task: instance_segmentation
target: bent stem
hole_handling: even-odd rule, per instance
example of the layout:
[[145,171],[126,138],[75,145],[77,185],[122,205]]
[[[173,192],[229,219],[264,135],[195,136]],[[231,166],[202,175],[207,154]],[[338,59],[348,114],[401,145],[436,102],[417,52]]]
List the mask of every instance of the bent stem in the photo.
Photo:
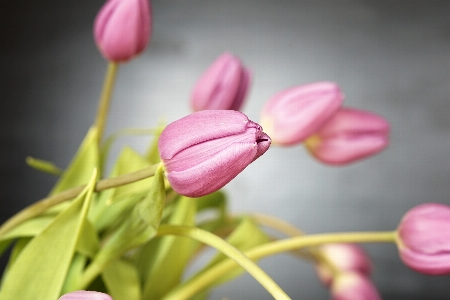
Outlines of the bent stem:
[[[194,227],[170,225],[160,225],[158,232],[158,236],[167,235],[175,235],[189,237],[215,248],[232,259],[233,263],[242,267],[250,274],[276,299],[290,299],[290,297],[274,282],[272,278],[265,273],[261,268],[247,257],[240,251],[219,237],[207,231]],[[176,300],[185,299],[189,299],[196,293],[185,293],[181,292],[164,298],[165,299],[172,299]],[[202,281],[201,285],[206,285],[212,281],[206,276]]]
[[99,106],[97,112],[96,118],[94,123],[98,130],[98,143],[100,147],[100,145],[105,127],[110,105],[112,93],[114,88],[115,79],[117,74],[118,68],[118,63],[113,62],[109,62],[104,82],[102,93],[100,99]]
[[[42,199],[27,207],[16,214],[0,226],[0,237],[21,223],[40,214],[49,208],[65,201],[75,198],[87,186],[85,185],[69,189],[58,194],[48,197]],[[104,179],[97,182],[95,188],[95,192],[99,192],[108,189],[121,186],[141,180],[153,176],[157,168],[160,164],[159,163],[137,171],[112,178]]]
[[[245,251],[244,254],[247,258],[254,261],[268,256],[298,249],[309,247],[314,247],[329,243],[396,243],[396,231],[390,231],[388,232],[362,232],[336,233],[309,235],[300,236],[276,241],[261,245],[249,250]],[[166,296],[163,300],[174,299],[189,299],[205,288],[211,283],[230,272],[239,267],[237,263],[231,259],[227,259],[213,266],[196,277],[194,277]]]

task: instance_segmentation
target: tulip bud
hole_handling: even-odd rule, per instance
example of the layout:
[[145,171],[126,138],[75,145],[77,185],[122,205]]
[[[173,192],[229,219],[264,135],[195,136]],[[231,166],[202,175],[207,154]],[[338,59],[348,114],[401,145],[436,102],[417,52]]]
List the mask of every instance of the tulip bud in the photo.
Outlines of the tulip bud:
[[357,272],[346,272],[339,275],[333,282],[331,289],[332,299],[337,300],[381,300],[381,297],[375,286],[373,284],[367,277]]
[[93,291],[89,291],[79,290],[81,291],[76,291],[68,293],[60,297],[59,300],[112,300],[112,299],[109,295],[99,292]]
[[[369,276],[372,270],[372,265],[370,260],[364,250],[360,246],[353,244],[325,244],[319,248],[320,254],[340,272],[355,272],[365,276]],[[321,263],[316,266],[317,273],[321,281],[327,286],[329,286],[333,280],[333,275],[326,264]]]
[[191,97],[191,104],[194,111],[207,110],[240,110],[246,96],[250,82],[250,71],[242,65],[239,59],[228,53],[224,53],[220,57],[216,59],[197,81],[193,89]]
[[421,273],[432,275],[439,275],[450,274],[450,206],[436,203],[427,203],[414,207],[405,214],[400,223],[398,229],[398,247],[400,256],[403,262],[411,268]]
[[271,140],[262,130],[261,126],[251,121],[241,112],[230,110],[204,110],[189,115],[168,125],[161,134],[158,143],[158,147],[161,159],[164,164],[167,177],[173,189],[180,194],[191,197],[200,197],[211,193],[221,188],[235,177],[251,163],[269,148]]
[[261,115],[261,124],[272,139],[274,143],[285,146],[292,145],[302,142],[309,136],[319,129],[340,107],[343,101],[343,96],[337,84],[332,82],[317,82],[292,88],[281,92],[273,96],[264,106]]
[[116,62],[122,62],[127,61],[137,55],[144,50],[147,45],[150,38],[151,31],[150,8],[149,0],[108,0],[103,6],[97,15],[94,25],[94,35],[97,46],[104,57],[108,60]]
[[327,164],[336,165],[347,164],[352,162],[375,154],[381,151],[388,146],[389,140],[390,125],[385,119],[375,114],[365,111],[348,108],[342,108],[329,120],[312,135],[306,140],[305,145],[312,155],[320,161]]

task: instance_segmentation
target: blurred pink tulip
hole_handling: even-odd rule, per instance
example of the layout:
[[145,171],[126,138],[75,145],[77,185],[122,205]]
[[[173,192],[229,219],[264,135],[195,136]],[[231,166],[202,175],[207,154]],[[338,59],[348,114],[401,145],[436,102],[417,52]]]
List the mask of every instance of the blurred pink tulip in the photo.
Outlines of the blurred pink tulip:
[[[341,272],[356,272],[367,277],[370,276],[372,269],[371,261],[365,252],[359,245],[353,244],[325,244],[319,248],[320,253]],[[329,286],[333,279],[332,273],[325,264],[318,264],[315,268],[320,279],[325,285]]]
[[381,300],[381,297],[378,291],[369,278],[357,272],[346,272],[337,276],[337,277],[333,282],[331,287],[332,299],[337,300]]
[[336,165],[347,164],[355,161],[375,154],[381,151],[387,147],[389,143],[390,124],[384,118],[370,112],[349,108],[342,108],[330,119],[311,136],[306,140],[305,144],[308,150],[320,161],[327,164]]
[[228,53],[225,53],[216,59],[196,82],[191,95],[191,105],[194,111],[207,110],[240,110],[247,93],[251,78],[250,71],[242,65],[239,59]]
[[432,275],[439,275],[450,274],[450,206],[436,203],[427,203],[414,207],[405,214],[400,223],[398,229],[398,245],[400,257],[405,264],[411,268],[421,273]]
[[343,100],[343,95],[338,85],[332,82],[317,82],[295,87],[281,92],[275,95],[264,105],[261,115],[261,124],[274,143],[285,146],[292,145],[302,142],[309,136],[315,132],[341,107]]
[[108,0],[103,6],[96,17],[94,25],[94,35],[96,43],[101,53],[107,60],[117,62],[123,62],[129,60],[143,51],[149,42],[151,31],[151,12],[149,0]]
[[180,194],[191,197],[198,197],[209,194],[221,188],[234,178],[252,162],[268,150],[271,140],[262,130],[261,126],[251,121],[241,112],[230,110],[205,110],[191,114],[168,125],[163,131],[159,139],[158,146],[161,158],[165,166],[167,177],[173,189]]
[[81,291],[76,291],[68,293],[60,297],[59,300],[112,300],[112,299],[109,295],[99,292],[93,291],[89,291],[79,290]]

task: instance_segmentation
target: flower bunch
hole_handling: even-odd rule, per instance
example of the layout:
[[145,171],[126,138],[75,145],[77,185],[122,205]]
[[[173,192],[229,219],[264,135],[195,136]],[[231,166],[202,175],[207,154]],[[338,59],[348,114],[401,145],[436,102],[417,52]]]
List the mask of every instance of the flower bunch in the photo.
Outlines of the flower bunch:
[[[141,130],[125,130],[104,138],[104,130],[119,64],[129,61],[142,52],[150,40],[151,24],[151,10],[149,0],[108,0],[98,14],[94,24],[94,37],[100,52],[109,63],[96,117],[72,161],[59,175],[59,179],[49,195],[14,215],[0,227],[0,255],[11,249],[7,267],[3,274],[0,289],[0,299],[79,300],[205,299],[215,286],[231,280],[245,271],[255,278],[275,299],[290,299],[280,286],[256,263],[260,259],[288,251],[313,265],[321,282],[329,289],[333,299],[381,299],[380,295],[370,277],[375,265],[358,243],[396,243],[401,261],[414,270],[431,275],[450,273],[450,206],[434,203],[420,205],[407,212],[395,230],[384,232],[356,232],[309,234],[278,218],[255,213],[237,215],[228,211],[226,195],[220,190],[253,163],[263,163],[260,159],[272,144],[283,147],[304,144],[313,156],[325,164],[338,165],[351,163],[381,152],[388,144],[390,125],[384,118],[371,112],[343,106],[344,95],[337,83],[326,81],[304,84],[277,93],[267,101],[261,111],[261,125],[249,119],[241,110],[251,85],[251,72],[238,58],[229,53],[222,54],[200,77],[193,87],[191,105],[194,112],[167,125]],[[109,158],[110,147],[122,134],[152,134],[148,152],[142,154],[125,146],[113,164],[112,171],[107,175],[104,167]],[[203,253],[205,244],[218,250],[208,263],[190,273],[185,272],[189,265]],[[52,162],[36,159],[28,159],[29,166],[44,172],[55,170]]]

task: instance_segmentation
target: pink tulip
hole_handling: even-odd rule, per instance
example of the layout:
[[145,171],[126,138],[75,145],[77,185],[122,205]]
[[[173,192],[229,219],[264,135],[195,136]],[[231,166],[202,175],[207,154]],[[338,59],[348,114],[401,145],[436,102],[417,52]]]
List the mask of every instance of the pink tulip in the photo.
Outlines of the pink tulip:
[[343,95],[337,84],[332,82],[317,82],[292,88],[281,92],[273,96],[264,106],[261,115],[261,124],[272,139],[274,143],[285,146],[292,145],[302,142],[309,136],[315,132],[340,108],[343,101]]
[[102,293],[93,291],[89,291],[79,290],[81,291],[76,291],[69,293],[66,294],[60,297],[59,300],[112,300],[112,299],[109,295]]
[[346,272],[337,276],[337,277],[333,282],[331,289],[332,299],[337,300],[381,300],[381,297],[375,286],[373,284],[367,277],[357,272]]
[[[364,250],[360,246],[353,244],[327,244],[320,247],[319,250],[324,257],[337,269],[341,272],[356,272],[365,276],[370,276],[372,269],[372,265],[370,260]],[[333,274],[326,264],[318,264],[315,268],[320,279],[325,285],[329,286],[333,280]]]
[[191,104],[194,111],[207,110],[240,110],[246,96],[250,82],[250,71],[242,65],[239,59],[228,53],[224,53],[213,62],[210,66],[196,82],[191,95]]
[[151,24],[150,5],[149,0],[108,0],[103,6],[97,15],[94,25],[94,36],[98,47],[103,56],[108,60],[116,62],[122,62],[127,61],[142,52],[149,42],[151,31]]
[[388,146],[389,140],[390,125],[384,118],[370,112],[349,108],[342,108],[329,120],[312,135],[306,140],[305,144],[309,151],[320,161],[327,164],[336,165],[347,164],[375,154],[381,151]]
[[159,139],[158,146],[161,158],[164,164],[167,177],[173,189],[180,194],[191,197],[198,197],[209,194],[221,188],[234,178],[252,162],[264,153],[269,148],[271,140],[262,130],[261,126],[251,121],[241,112],[230,110],[204,110],[189,115],[168,125],[163,131]]
[[439,275],[450,274],[450,206],[436,203],[427,203],[414,207],[405,214],[400,223],[398,229],[398,245],[400,257],[407,266],[421,273],[432,275]]

